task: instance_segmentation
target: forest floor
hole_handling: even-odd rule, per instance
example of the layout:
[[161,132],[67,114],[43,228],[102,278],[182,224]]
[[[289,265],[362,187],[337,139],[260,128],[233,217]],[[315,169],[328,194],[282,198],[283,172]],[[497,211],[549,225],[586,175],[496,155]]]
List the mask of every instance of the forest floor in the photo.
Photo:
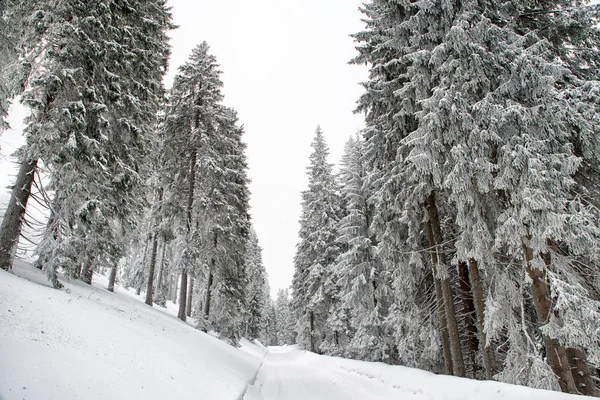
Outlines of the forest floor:
[[264,348],[258,343],[242,341],[241,348],[234,348],[194,328],[192,319],[187,325],[175,317],[177,305],[169,303],[167,308],[146,306],[140,296],[118,286],[113,294],[106,290],[106,277],[95,275],[92,287],[78,281],[65,282],[65,289],[58,291],[49,286],[43,273],[24,263],[16,263],[13,274],[0,270],[0,400],[68,400],[73,399],[100,400],[142,398],[146,399],[203,400],[383,399],[472,400],[563,400],[584,398],[493,382],[479,381],[436,375],[416,369],[321,356],[289,346]]

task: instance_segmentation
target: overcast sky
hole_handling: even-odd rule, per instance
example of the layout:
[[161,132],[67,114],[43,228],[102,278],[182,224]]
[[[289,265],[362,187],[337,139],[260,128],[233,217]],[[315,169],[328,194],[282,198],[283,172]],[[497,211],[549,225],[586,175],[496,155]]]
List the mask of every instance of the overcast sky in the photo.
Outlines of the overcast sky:
[[[367,68],[347,64],[356,55],[355,44],[349,36],[363,29],[359,10],[362,0],[305,0],[301,1],[279,0],[227,0],[211,1],[169,0],[178,30],[171,32],[173,53],[166,85],[170,86],[178,66],[186,61],[192,48],[206,40],[221,66],[226,105],[235,108],[245,129],[245,139],[250,170],[252,217],[263,251],[263,260],[269,275],[272,294],[290,285],[293,274],[293,259],[298,238],[301,193],[307,186],[306,169],[310,152],[310,145],[317,125],[321,125],[331,150],[330,162],[337,163],[340,159],[345,141],[363,126],[363,117],[352,113],[356,101],[362,92],[359,82],[366,81]],[[8,157],[22,142],[21,136],[23,111],[22,107],[11,115],[11,124],[14,130],[0,134],[0,184],[3,188],[13,182],[13,169]],[[5,205],[8,198],[7,190],[0,190],[0,205]]]
[[363,117],[352,113],[356,101],[362,92],[359,82],[366,80],[367,68],[347,64],[356,55],[355,44],[348,35],[364,29],[358,7],[364,2],[360,0],[305,0],[301,1],[279,0],[230,0],[208,1],[171,0],[175,22],[181,27],[172,33],[173,56],[167,84],[169,85],[178,66],[186,61],[192,48],[206,39],[223,70],[225,104],[236,109],[244,126],[250,170],[252,216],[263,251],[263,258],[269,277],[272,293],[291,284],[295,247],[298,239],[301,193],[307,186],[306,169],[310,152],[310,146],[317,124],[321,125],[331,150],[330,162],[338,163],[346,139],[363,126]]

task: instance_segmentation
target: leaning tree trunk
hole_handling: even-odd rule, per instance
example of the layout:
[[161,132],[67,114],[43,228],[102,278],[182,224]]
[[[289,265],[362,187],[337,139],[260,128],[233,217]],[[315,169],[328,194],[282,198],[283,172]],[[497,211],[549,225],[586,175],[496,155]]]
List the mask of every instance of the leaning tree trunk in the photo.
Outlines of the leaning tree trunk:
[[491,380],[497,371],[497,364],[494,351],[491,345],[487,343],[487,336],[484,330],[484,326],[485,318],[484,314],[485,306],[483,292],[483,285],[480,277],[478,265],[476,261],[471,259],[468,264],[469,274],[473,296],[473,300],[476,316],[476,323],[479,339],[480,347],[482,351],[482,356],[486,377],[486,379]]
[[[454,375],[461,377],[465,377],[465,369],[460,340],[459,333],[450,281],[445,270],[441,280],[442,293],[444,301],[444,306],[448,328]],[[427,208],[433,236],[435,250],[437,253],[438,266],[437,273],[440,274],[440,268],[446,268],[446,262],[445,253],[443,249],[443,241],[438,212],[435,199],[435,191],[428,196],[427,203]]]
[[[527,273],[532,280],[531,288],[533,301],[540,326],[547,323],[553,310],[553,306],[548,282],[544,271],[540,269],[533,267],[531,263],[533,259],[533,249],[528,245],[530,238],[523,244],[526,269]],[[565,348],[559,344],[558,340],[542,333],[543,342],[546,350],[547,362],[557,377],[561,391],[568,393],[577,393],[574,380],[571,372]],[[548,265],[548,260],[545,259]]]
[[15,183],[13,187],[8,205],[0,227],[0,268],[7,270],[11,269],[17,249],[17,247],[25,215],[27,203],[30,196],[35,173],[37,166],[37,160],[30,160],[25,154],[20,166]]
[[433,275],[436,298],[436,307],[439,325],[440,325],[440,332],[444,359],[445,373],[448,375],[453,375],[453,371],[452,356],[450,347],[450,343],[443,297],[441,285],[441,282],[438,276],[437,271],[438,260],[436,251],[434,249],[434,239],[430,221],[427,221],[427,228],[430,247],[430,251],[432,262]]
[[478,332],[475,323],[475,315],[474,302],[467,263],[463,261],[459,262],[457,267],[459,276],[460,294],[462,302],[462,313],[464,320],[465,329],[467,337],[468,354],[472,377],[473,379],[477,379],[477,374],[478,366],[476,360],[479,347]]

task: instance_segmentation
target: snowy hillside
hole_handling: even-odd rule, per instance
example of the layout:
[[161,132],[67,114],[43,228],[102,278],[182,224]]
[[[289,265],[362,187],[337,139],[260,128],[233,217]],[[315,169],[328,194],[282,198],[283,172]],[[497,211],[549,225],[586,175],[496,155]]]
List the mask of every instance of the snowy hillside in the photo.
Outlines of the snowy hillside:
[[242,349],[236,349],[180,321],[167,310],[157,307],[151,308],[122,288],[113,294],[104,290],[105,279],[96,275],[93,287],[74,281],[66,284],[66,290],[58,291],[48,287],[45,276],[32,267],[15,265],[15,272],[25,280],[0,270],[0,400],[30,399],[128,399],[142,396],[146,399],[214,399],[218,400],[305,399],[485,399],[492,400],[547,399],[556,400],[580,397],[491,382],[482,382],[436,375],[419,370],[320,356],[290,347],[273,347],[267,352],[259,346],[244,341]]

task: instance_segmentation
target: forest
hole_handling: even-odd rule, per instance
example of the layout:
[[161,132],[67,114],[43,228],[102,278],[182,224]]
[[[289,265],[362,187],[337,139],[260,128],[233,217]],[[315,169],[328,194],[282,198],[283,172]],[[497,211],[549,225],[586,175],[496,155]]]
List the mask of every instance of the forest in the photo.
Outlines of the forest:
[[[349,134],[343,158],[334,166],[321,127],[316,127],[307,170],[309,186],[299,195],[302,207],[292,282],[272,299],[258,237],[251,218],[248,164],[243,126],[234,109],[225,105],[220,67],[208,44],[200,39],[168,89],[163,82],[171,54],[168,32],[176,29],[167,0],[0,0],[0,131],[7,128],[10,105],[17,100],[29,109],[24,132],[26,143],[14,156],[19,166],[0,228],[0,268],[10,270],[20,248],[34,246],[36,262],[56,290],[63,287],[62,279],[77,279],[91,285],[94,272],[108,276],[108,291],[119,285],[135,289],[150,307],[177,302],[181,321],[192,316],[198,330],[215,333],[224,341],[235,346],[244,338],[269,346],[294,344],[313,353],[417,368],[440,374],[501,382],[597,397],[600,383],[600,6],[577,0],[367,0],[361,9],[365,30],[353,33],[357,56],[348,62],[369,67],[369,74],[355,112],[364,115],[365,129]],[[33,203],[47,211],[43,221],[28,211]]]

